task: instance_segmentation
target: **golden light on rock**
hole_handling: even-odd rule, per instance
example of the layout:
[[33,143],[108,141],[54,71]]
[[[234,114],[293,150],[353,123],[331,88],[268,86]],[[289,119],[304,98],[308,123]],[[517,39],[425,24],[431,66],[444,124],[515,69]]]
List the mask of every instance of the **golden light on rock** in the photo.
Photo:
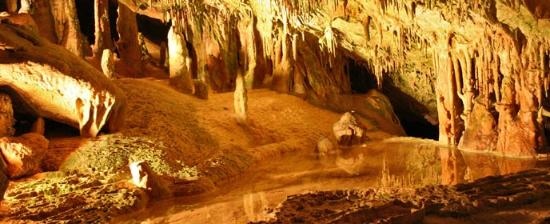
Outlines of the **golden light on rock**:
[[545,1],[523,0],[450,1],[438,0],[315,0],[131,0],[7,0],[0,3],[0,222],[89,223],[374,223],[491,223],[505,220],[514,223],[547,223],[550,218],[549,199],[550,79],[550,4]]

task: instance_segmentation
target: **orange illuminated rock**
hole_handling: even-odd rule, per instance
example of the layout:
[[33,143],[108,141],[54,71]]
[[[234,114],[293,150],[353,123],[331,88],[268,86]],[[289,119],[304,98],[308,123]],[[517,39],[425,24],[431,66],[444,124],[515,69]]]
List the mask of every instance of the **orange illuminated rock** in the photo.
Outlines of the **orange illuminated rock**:
[[11,178],[15,178],[34,174],[40,171],[40,165],[48,147],[49,141],[41,135],[33,133],[29,133],[18,137],[8,137],[0,138],[0,150],[7,163],[7,173]]
[[117,131],[123,124],[123,106],[125,102],[125,96],[122,91],[99,71],[89,64],[62,47],[53,44],[18,26],[6,24],[0,24],[0,85],[6,85],[12,88],[28,105],[32,111],[41,117],[47,118],[79,128],[82,136],[96,136],[105,125],[111,131]]
[[362,144],[365,139],[366,141],[366,129],[352,113],[346,112],[340,119],[340,120],[333,125],[333,132],[337,140],[339,145],[350,146],[356,144]]
[[0,200],[2,200],[5,192],[8,186],[9,181],[7,175],[7,171],[5,162],[4,162],[3,158],[0,157]]
[[14,125],[15,120],[14,118],[12,104],[11,99],[8,95],[4,94],[0,94],[0,136],[10,136],[14,134],[13,123]]

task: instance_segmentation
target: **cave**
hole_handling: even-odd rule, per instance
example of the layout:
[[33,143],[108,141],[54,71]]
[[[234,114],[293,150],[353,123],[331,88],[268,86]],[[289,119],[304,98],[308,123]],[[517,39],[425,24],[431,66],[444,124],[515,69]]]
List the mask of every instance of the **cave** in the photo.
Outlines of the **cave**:
[[86,37],[87,41],[89,44],[93,44],[95,40],[94,29],[94,0],[80,0],[76,1],[78,19],[80,23],[80,30]]
[[170,23],[165,23],[160,20],[156,19],[143,15],[137,14],[137,23],[140,34],[141,33],[147,38],[158,45],[159,45],[163,42],[166,42],[169,29],[171,25]]
[[[94,0],[76,0],[76,10],[81,32],[86,38],[88,44],[93,45],[95,41],[95,37],[94,6]],[[118,16],[117,10],[118,6],[118,2],[115,0],[107,0],[108,2],[109,20],[111,35],[113,41],[117,41],[119,38],[116,24]]]
[[547,223],[550,219],[550,140],[550,78],[550,5],[544,1],[468,0],[293,1],[273,0],[252,1],[108,0],[1,0],[0,25],[0,223],[439,223]]
[[360,64],[356,61],[352,59],[348,59],[348,63],[346,65],[346,71],[349,76],[351,88],[352,93],[363,93],[363,94],[368,92],[368,90],[377,88],[376,78],[370,69],[366,66]]

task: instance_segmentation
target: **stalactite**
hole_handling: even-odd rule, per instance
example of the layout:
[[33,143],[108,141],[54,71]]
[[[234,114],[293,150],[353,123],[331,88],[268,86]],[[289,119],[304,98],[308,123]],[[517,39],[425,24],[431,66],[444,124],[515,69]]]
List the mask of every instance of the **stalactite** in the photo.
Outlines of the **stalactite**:
[[49,0],[52,15],[54,20],[54,31],[56,35],[57,43],[63,46],[74,54],[80,57],[84,57],[84,37],[80,30],[80,24],[78,20],[76,9],[75,0]]

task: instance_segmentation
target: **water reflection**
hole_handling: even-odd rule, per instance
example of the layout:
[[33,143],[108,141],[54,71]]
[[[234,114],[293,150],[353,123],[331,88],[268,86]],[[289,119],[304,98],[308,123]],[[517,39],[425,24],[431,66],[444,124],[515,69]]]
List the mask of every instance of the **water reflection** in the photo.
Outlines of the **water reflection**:
[[256,166],[251,172],[234,183],[226,184],[224,191],[216,196],[205,196],[194,202],[179,198],[156,203],[143,213],[122,218],[116,222],[135,223],[209,223],[242,223],[267,219],[269,215],[265,208],[275,207],[289,195],[319,190],[356,189],[375,187],[416,187],[431,184],[456,184],[492,175],[502,175],[535,167],[536,161],[532,160],[504,158],[488,155],[466,153],[438,145],[437,142],[406,138],[397,138],[354,148],[341,150],[338,154],[319,159],[315,154],[294,154]]

